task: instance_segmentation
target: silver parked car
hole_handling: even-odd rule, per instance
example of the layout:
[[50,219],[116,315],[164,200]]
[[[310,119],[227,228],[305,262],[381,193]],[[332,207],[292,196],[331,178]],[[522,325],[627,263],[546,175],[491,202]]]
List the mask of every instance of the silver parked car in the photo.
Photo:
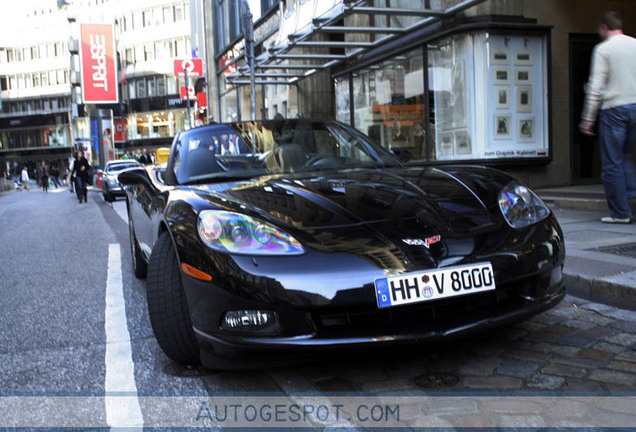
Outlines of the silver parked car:
[[121,184],[119,182],[117,177],[120,172],[125,169],[139,166],[143,166],[138,161],[129,159],[130,160],[115,160],[107,162],[102,172],[102,191],[105,201],[110,202],[114,201],[116,196],[124,196],[125,194]]

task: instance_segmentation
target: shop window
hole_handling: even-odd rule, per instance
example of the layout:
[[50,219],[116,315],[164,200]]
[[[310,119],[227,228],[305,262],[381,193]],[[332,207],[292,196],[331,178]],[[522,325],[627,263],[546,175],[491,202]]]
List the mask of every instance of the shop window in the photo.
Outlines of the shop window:
[[474,74],[472,57],[473,47],[473,38],[469,35],[462,35],[442,40],[432,44],[428,45],[429,61],[429,102],[431,110],[430,120],[431,140],[430,144],[432,160],[472,158],[474,137],[473,130],[474,98],[475,94],[473,78]]
[[341,122],[349,124],[350,122],[350,93],[349,89],[350,81],[347,77],[343,77],[335,79],[336,93],[336,119]]
[[145,137],[149,136],[150,130],[150,116],[146,115],[138,115],[137,118],[136,126],[137,128],[137,132],[140,137]]
[[541,36],[478,33],[449,38],[429,46],[429,75],[431,103],[431,121],[434,125],[434,141],[435,159],[488,159],[548,157],[547,124],[547,79],[545,38]]
[[[338,77],[335,81],[337,119],[348,124],[353,109],[353,125],[387,148],[402,148],[411,151],[414,161],[429,160],[447,161],[462,160],[547,158],[549,154],[548,91],[548,34],[540,31],[522,32],[494,32],[478,31],[454,35],[427,43],[425,57],[420,49],[390,57],[381,62]],[[354,100],[349,100],[351,86]],[[424,58],[428,63],[424,69]]]
[[423,62],[422,50],[418,49],[389,59],[380,64],[361,70],[352,77],[354,101],[354,126],[374,139],[384,147],[393,149],[397,148],[410,150],[417,160],[426,156],[426,142],[423,132],[423,126],[425,109],[424,98],[424,80],[422,66]]

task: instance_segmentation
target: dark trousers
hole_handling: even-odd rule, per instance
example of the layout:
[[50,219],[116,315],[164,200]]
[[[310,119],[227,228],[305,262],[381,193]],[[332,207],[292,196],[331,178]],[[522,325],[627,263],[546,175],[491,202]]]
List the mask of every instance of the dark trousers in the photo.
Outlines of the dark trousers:
[[80,177],[78,175],[76,178],[75,189],[78,200],[81,201],[82,199],[86,199],[87,193],[87,182]]
[[599,137],[601,148],[601,154],[602,168],[601,177],[605,188],[606,196],[611,216],[615,218],[632,218],[632,213],[628,199],[636,197],[636,171],[631,159],[631,153],[636,143],[636,103],[603,110],[599,114]]

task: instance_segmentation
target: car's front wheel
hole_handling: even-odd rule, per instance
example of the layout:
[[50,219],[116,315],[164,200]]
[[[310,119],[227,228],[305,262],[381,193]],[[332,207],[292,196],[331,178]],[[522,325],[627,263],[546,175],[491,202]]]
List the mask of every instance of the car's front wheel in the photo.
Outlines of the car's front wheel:
[[178,363],[196,365],[200,364],[200,355],[199,346],[192,327],[189,311],[182,284],[178,260],[169,234],[165,231],[159,237],[153,249],[148,266],[147,293],[148,306],[150,319],[155,336],[160,346],[167,356]]
[[110,191],[109,192],[108,186],[105,186],[103,192],[103,196],[105,201],[110,203],[114,201],[114,197]]

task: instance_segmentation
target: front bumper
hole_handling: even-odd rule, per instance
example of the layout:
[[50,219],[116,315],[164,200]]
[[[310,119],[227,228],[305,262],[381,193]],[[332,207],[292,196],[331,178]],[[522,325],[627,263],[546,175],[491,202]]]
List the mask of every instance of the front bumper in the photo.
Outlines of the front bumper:
[[[205,366],[223,368],[261,366],[267,359],[289,361],[305,354],[328,349],[374,347],[409,343],[432,342],[460,337],[526,318],[556,305],[566,295],[562,272],[565,253],[561,231],[555,220],[551,219],[521,233],[515,232],[511,239],[500,238],[487,249],[483,248],[476,260],[491,262],[495,271],[497,288],[493,291],[382,309],[378,309],[373,281],[384,273],[366,260],[347,260],[347,256],[311,252],[304,256],[253,259],[249,257],[217,257],[218,273],[212,273],[214,282],[204,282],[182,275],[192,323],[201,348],[202,361]],[[220,330],[223,317],[228,310],[269,310],[277,313],[282,331],[274,336]],[[188,262],[187,252],[180,255]],[[264,354],[255,357],[254,352]]]
[[107,191],[113,195],[120,196],[124,196],[125,194],[125,190],[119,183],[113,184],[112,185],[110,182],[105,185],[104,191]]
[[[338,306],[323,305],[319,306],[293,307],[250,301],[229,296],[227,292],[209,283],[201,282],[183,275],[184,284],[189,300],[196,299],[191,308],[193,326],[200,345],[203,365],[210,368],[229,368],[259,366],[268,363],[280,364],[320,350],[357,347],[376,347],[410,343],[433,342],[452,339],[483,331],[508,323],[524,319],[556,305],[566,294],[563,280],[549,281],[553,278],[551,270],[500,286],[493,291],[412,305],[383,309],[372,303],[360,301],[360,305]],[[224,311],[240,309],[274,310],[278,315],[284,334],[276,336],[263,336],[219,330]],[[362,291],[374,291],[372,286]]]

